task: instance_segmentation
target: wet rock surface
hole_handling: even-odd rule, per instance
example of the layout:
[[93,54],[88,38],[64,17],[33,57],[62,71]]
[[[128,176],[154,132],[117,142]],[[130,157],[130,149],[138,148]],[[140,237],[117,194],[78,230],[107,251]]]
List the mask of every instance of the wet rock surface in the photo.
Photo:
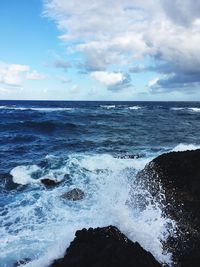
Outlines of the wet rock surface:
[[195,267],[200,266],[200,189],[200,149],[192,151],[174,152],[164,154],[156,158],[152,161],[138,174],[137,183],[138,183],[148,189],[155,198],[159,198],[163,194],[164,197],[159,200],[164,203],[165,207],[164,213],[169,216],[177,222],[177,237],[171,237],[165,245],[172,251],[175,264],[182,267]]
[[32,260],[29,258],[26,258],[22,259],[18,261],[13,264],[13,267],[16,267],[23,266],[30,262]]
[[41,183],[47,187],[53,187],[58,185],[62,182],[60,181],[56,181],[52,179],[46,178],[44,178],[40,180]]
[[0,173],[0,179],[12,179],[12,175],[9,173]]
[[88,230],[84,229],[77,231],[75,235],[75,239],[72,241],[63,258],[54,261],[51,267],[161,267],[161,264],[156,261],[152,254],[144,250],[138,243],[134,243],[131,241],[114,226],[110,226],[102,228],[95,228],[97,229],[89,228]]
[[19,187],[19,185],[13,182],[13,176],[9,173],[0,173],[0,179],[1,183],[4,183],[5,187],[6,190],[11,191],[9,190],[14,190]]
[[61,195],[62,198],[68,200],[76,201],[78,200],[82,200],[85,196],[85,194],[82,190],[78,188],[75,188]]

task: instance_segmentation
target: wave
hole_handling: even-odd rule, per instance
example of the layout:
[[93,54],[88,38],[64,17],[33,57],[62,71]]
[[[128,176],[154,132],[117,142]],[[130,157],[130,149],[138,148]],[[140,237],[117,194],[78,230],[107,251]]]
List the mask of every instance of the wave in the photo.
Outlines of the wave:
[[[52,133],[58,131],[66,132],[68,133],[73,131],[82,130],[87,131],[87,126],[84,130],[84,126],[80,124],[69,123],[59,122],[61,121],[52,120],[36,121],[29,120],[25,121],[19,121],[18,123],[14,122],[8,123],[2,123],[1,126],[1,130],[11,131],[16,130],[23,132],[24,132],[24,136],[16,136],[16,139],[14,135],[12,136],[13,142],[32,141],[36,140],[37,136],[37,133],[41,133],[45,134]],[[6,141],[12,141],[10,140],[12,139],[8,140]],[[32,136],[29,135],[31,134]]]
[[142,108],[139,106],[130,106],[132,107],[128,107],[128,109],[133,110],[138,110]]
[[31,108],[31,110],[40,111],[48,112],[59,111],[70,111],[76,109],[74,108]]
[[181,111],[182,110],[196,112],[200,112],[200,108],[194,107],[174,107],[170,108],[171,110],[176,111]]
[[183,110],[187,109],[184,107],[173,107],[169,109],[176,111]]
[[180,144],[174,147],[171,151],[176,152],[191,150],[193,150],[200,149],[200,145],[189,144],[185,144],[181,143]]
[[100,105],[101,108],[110,109],[115,109],[117,107],[114,105]]
[[39,170],[39,167],[36,165],[30,165],[26,166],[18,166],[12,169],[10,173],[11,174],[13,178],[12,178],[14,183],[22,185],[26,185],[30,183],[38,183],[38,181],[32,178],[31,175]]
[[0,109],[7,109],[9,107],[5,106],[0,106]]
[[191,111],[196,112],[200,112],[200,108],[190,107],[192,108],[187,108]]
[[76,108],[62,107],[63,108],[59,107],[51,108],[52,107],[47,108],[33,107],[24,107],[8,106],[0,106],[0,109],[11,110],[20,110],[22,111],[29,110],[43,112],[47,112],[62,111],[70,111],[75,109]]
[[125,109],[134,110],[138,110],[142,108],[143,107],[137,106],[129,106],[129,107],[122,105],[116,105],[118,106],[114,105],[102,105],[99,107],[106,109]]
[[[131,207],[129,199],[133,199],[131,192],[132,184],[138,171],[142,169],[151,158],[125,159],[115,158],[108,154],[96,154],[92,155],[78,154],[74,154],[64,158],[60,158],[50,155],[45,158],[46,165],[24,165],[15,167],[11,172],[13,176],[13,181],[19,184],[27,185],[26,190],[20,192],[15,201],[11,201],[6,207],[6,215],[2,215],[2,226],[0,229],[0,234],[1,238],[4,242],[0,253],[4,262],[8,263],[6,266],[12,265],[11,260],[14,257],[22,258],[29,257],[35,260],[25,266],[31,267],[42,266],[47,266],[53,259],[61,257],[70,241],[74,238],[74,234],[77,229],[110,225],[115,225],[133,241],[138,241],[144,248],[152,253],[159,261],[169,263],[170,261],[170,254],[165,253],[163,250],[162,242],[167,239],[167,227],[172,223],[170,219],[163,217],[161,207],[155,204],[153,199],[149,199],[146,209],[139,211]],[[86,196],[85,199],[79,202],[65,202],[58,196],[75,187],[78,187],[84,191]],[[54,179],[64,179],[64,182],[50,191],[41,186],[34,191],[35,185],[37,185],[44,176]],[[20,247],[20,251],[16,251],[16,247]],[[146,196],[147,192],[141,192]],[[13,232],[15,238],[13,241]],[[9,197],[8,193],[5,198]]]
[[36,130],[47,131],[53,131],[57,129],[68,130],[73,129],[79,126],[73,123],[62,123],[54,121],[25,121],[23,122],[22,122],[20,126],[21,126],[34,129]]

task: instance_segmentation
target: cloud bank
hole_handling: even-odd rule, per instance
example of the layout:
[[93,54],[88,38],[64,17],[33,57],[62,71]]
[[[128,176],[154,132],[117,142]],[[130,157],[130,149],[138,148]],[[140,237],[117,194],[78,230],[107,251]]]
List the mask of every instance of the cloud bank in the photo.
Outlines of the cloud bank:
[[13,64],[0,61],[0,90],[3,91],[8,91],[9,89],[22,87],[25,81],[30,80],[42,80],[47,79],[47,75],[42,74],[35,70],[31,70],[30,66],[26,65],[17,64]]
[[[199,89],[200,83],[200,0],[176,0],[172,1],[164,0],[112,0],[108,1],[104,0],[87,0],[83,1],[79,0],[68,1],[62,0],[46,0],[44,3],[44,15],[54,20],[61,34],[59,37],[66,45],[69,52],[80,53],[83,55],[81,66],[89,76],[108,86],[121,85],[124,89],[123,76],[119,70],[129,69],[129,75],[134,73],[150,71],[158,73],[153,82],[149,81],[149,89],[155,92],[174,90],[182,90]],[[137,65],[139,60],[140,62],[146,58],[150,58],[150,64],[146,66]]]

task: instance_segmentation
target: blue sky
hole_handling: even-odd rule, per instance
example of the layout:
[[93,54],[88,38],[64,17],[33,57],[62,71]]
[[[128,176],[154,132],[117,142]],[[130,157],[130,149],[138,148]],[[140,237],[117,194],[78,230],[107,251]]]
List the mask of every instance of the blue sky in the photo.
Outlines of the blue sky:
[[200,1],[188,0],[181,0],[170,1],[164,0],[149,0],[145,1],[133,0],[87,0],[83,1],[79,0],[68,1],[62,0],[1,0],[0,5],[0,32],[1,36],[0,49],[0,99],[39,99],[62,100],[200,100]]

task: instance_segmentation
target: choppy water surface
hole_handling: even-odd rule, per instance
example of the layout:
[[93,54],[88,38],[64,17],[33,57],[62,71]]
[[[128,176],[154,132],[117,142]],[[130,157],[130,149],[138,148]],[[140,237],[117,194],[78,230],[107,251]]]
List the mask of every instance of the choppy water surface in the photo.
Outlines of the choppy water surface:
[[[51,260],[60,256],[64,253],[65,249],[74,236],[75,231],[84,227],[115,225],[133,241],[137,241],[160,261],[170,263],[170,254],[163,250],[162,243],[175,229],[174,222],[162,216],[162,207],[151,198],[145,210],[134,209],[131,204],[134,200],[131,188],[136,175],[150,160],[161,153],[173,150],[177,151],[197,148],[200,143],[200,104],[192,102],[171,102],[167,103],[157,102],[44,102],[22,101],[0,101],[0,266],[9,267],[18,259],[31,258],[33,261],[25,266],[42,267],[47,266]],[[76,187],[82,189],[86,196],[84,200],[77,202],[66,201],[60,198],[61,194]],[[48,178],[64,182],[55,188],[47,189],[39,182],[43,178]],[[147,192],[140,192],[149,197]]]

